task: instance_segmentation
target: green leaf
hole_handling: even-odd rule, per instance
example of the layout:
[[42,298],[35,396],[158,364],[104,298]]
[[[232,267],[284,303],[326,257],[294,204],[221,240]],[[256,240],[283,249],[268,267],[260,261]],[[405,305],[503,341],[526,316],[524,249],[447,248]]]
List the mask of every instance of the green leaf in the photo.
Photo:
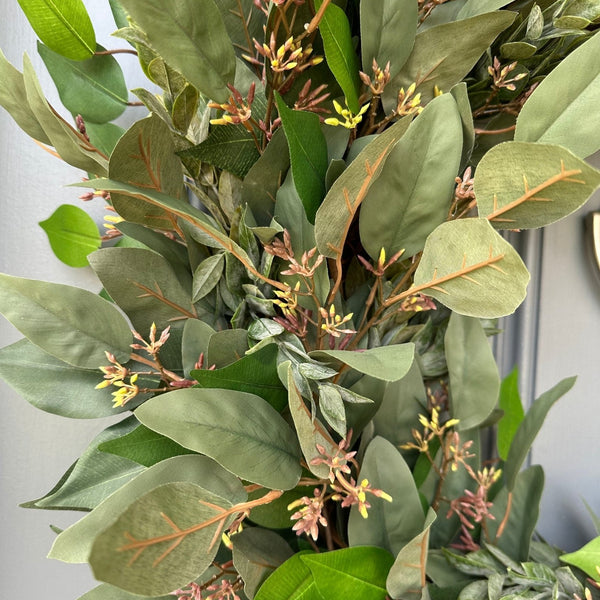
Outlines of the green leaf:
[[311,571],[302,560],[303,557],[311,554],[307,551],[302,551],[294,555],[273,572],[262,585],[255,596],[255,600],[326,600],[317,590]]
[[418,492],[410,469],[397,449],[388,441],[378,435],[368,445],[363,459],[360,474],[360,479],[367,479],[373,488],[380,489],[392,497],[391,503],[384,499],[369,495],[368,500],[372,507],[368,509],[368,520],[361,516],[356,505],[351,508],[348,526],[348,538],[350,546],[376,546],[390,551],[394,556],[418,534],[422,531],[425,517]]
[[[84,119],[97,123],[104,123],[114,120],[123,113],[127,105],[128,99],[128,92],[121,67],[114,57],[110,55],[96,55],[84,61],[76,61],[68,59],[53,51],[43,44],[38,43],[38,52],[43,60],[57,88],[62,104],[74,115],[80,114]],[[104,51],[103,46],[98,46],[98,51]]]
[[513,247],[494,230],[487,220],[470,218],[443,223],[428,237],[419,266],[415,274],[413,291],[423,291],[458,313],[481,318],[493,318],[510,314],[516,309],[525,297],[529,274],[521,259]]
[[508,42],[501,45],[500,50],[502,57],[511,60],[522,60],[532,57],[537,51],[537,46],[524,42]]
[[179,279],[167,260],[155,252],[138,248],[104,248],[93,253],[89,258],[90,264],[99,278],[107,292],[129,317],[135,329],[145,336],[154,322],[160,331],[169,325],[172,319],[184,316],[194,318],[196,314],[190,295],[182,286]]
[[[108,584],[101,584],[83,595],[77,600],[139,600],[140,596],[130,593]],[[154,597],[148,600],[172,600],[172,594],[165,595],[167,596]]]
[[596,567],[600,564],[600,537],[597,537],[576,551],[561,555],[560,560],[576,567],[583,571],[595,581],[598,581],[600,576]]
[[92,56],[95,52],[96,44],[94,29],[84,4],[82,0],[21,0],[17,0],[35,32],[42,41],[46,45],[54,51],[72,60],[83,60]]
[[126,363],[130,354],[131,333],[125,319],[112,304],[89,291],[70,286],[27,279],[0,274],[0,312],[27,338],[46,352],[65,362],[77,367],[94,369],[106,363],[105,351],[113,353],[119,362]]
[[[133,124],[118,141],[110,157],[109,172],[111,179],[125,182],[129,185],[138,186],[146,190],[159,192],[180,199],[183,195],[183,170],[180,161],[175,154],[175,148],[169,127],[157,115],[152,115]],[[118,214],[128,221],[142,224],[158,229],[169,229],[174,226],[162,207],[150,205],[142,199],[133,198],[129,195],[120,194],[116,188],[110,198]]]
[[380,548],[363,546],[347,548],[325,553],[300,555],[301,560],[310,570],[320,594],[325,598],[351,598],[355,600],[384,600],[386,596],[385,582],[389,570],[393,562],[392,554]]
[[279,412],[287,405],[287,391],[280,382],[277,372],[277,364],[278,346],[274,344],[268,344],[255,352],[245,355],[239,360],[223,368],[212,370],[191,370],[191,376],[198,381],[198,387],[207,388],[214,388],[234,390],[256,394],[264,399]]
[[192,302],[197,302],[210,293],[219,282],[223,272],[224,264],[224,255],[220,253],[211,256],[204,260],[197,268],[194,273],[192,293]]
[[91,510],[103,501],[110,495],[144,470],[139,464],[125,458],[105,454],[99,450],[99,446],[126,434],[132,430],[136,423],[134,418],[129,418],[106,429],[95,438],[69,471],[61,485],[47,494],[43,497],[28,504],[29,508],[73,510]]
[[127,15],[120,3],[120,0],[108,0],[115,24],[119,29],[129,27],[129,22],[127,18]]
[[[314,488],[303,486],[298,486],[290,490],[285,492],[278,498],[267,504],[258,506],[252,509],[249,519],[257,525],[271,529],[289,529],[292,523],[290,517],[293,513],[286,508],[293,502],[304,496],[312,496]],[[260,497],[264,494],[264,490],[259,490],[252,492],[248,495],[249,500],[253,500]]]
[[170,438],[185,447],[209,456],[240,477],[272,489],[290,489],[296,485],[301,473],[299,448],[293,432],[277,411],[261,398],[252,394],[233,390],[188,388],[167,393],[149,400],[136,410],[136,416],[144,425]]
[[263,26],[265,25],[266,19],[262,12],[257,10],[252,0],[219,0],[216,4],[220,11],[226,29],[236,53],[240,58],[245,54],[250,55],[254,55],[255,48],[250,41],[254,38],[262,42],[264,36]]
[[136,428],[112,440],[102,442],[97,448],[102,452],[126,458],[136,463],[149,467],[163,460],[192,452],[171,440],[139,424]]
[[184,373],[187,376],[194,369],[202,353],[206,357],[211,336],[215,334],[215,330],[208,324],[198,319],[188,319],[184,326],[182,340],[182,358]]
[[110,388],[94,389],[102,380],[102,373],[98,370],[83,369],[74,367],[45,352],[24,338],[12,345],[0,349],[0,377],[21,396],[38,409],[65,417],[87,419],[112,416],[131,408],[131,406],[114,408]]
[[304,206],[309,221],[314,224],[316,212],[325,196],[325,177],[328,165],[326,141],[322,133],[318,116],[313,113],[293,110],[288,107],[280,96],[276,95],[277,106],[289,147],[292,174],[295,186]]
[[416,93],[421,93],[423,105],[434,97],[434,89],[436,85],[444,92],[448,91],[465,77],[499,34],[512,24],[517,13],[505,11],[498,11],[484,14],[460,21],[437,25],[417,34],[412,52],[408,59],[398,74],[387,85],[382,97],[384,109],[388,114],[396,107],[398,90],[402,87],[406,90],[413,83],[417,83]]
[[387,577],[386,586],[388,593],[394,598],[402,598],[408,600],[420,600],[422,591],[426,585],[426,575],[428,552],[429,534],[431,526],[436,518],[435,512],[430,508],[425,521],[423,530],[411,540],[399,551]]
[[600,117],[596,108],[600,102],[600,65],[597,58],[600,53],[600,35],[595,34],[560,62],[556,68],[544,79],[528,99],[519,114],[514,140],[525,142],[540,142],[560,145],[568,149],[578,156],[584,158],[592,154],[600,148]]
[[209,339],[205,365],[209,368],[214,365],[218,370],[234,363],[244,357],[249,347],[248,342],[248,331],[241,329],[226,329],[215,333]]
[[497,426],[497,444],[498,454],[501,459],[506,461],[513,440],[516,432],[524,417],[524,412],[518,389],[518,369],[516,366],[511,373],[504,378],[500,387],[499,408],[503,410],[504,414]]
[[[356,114],[360,110],[359,98],[360,88],[359,65],[355,51],[349,22],[343,9],[332,3],[327,7],[319,25],[319,31],[323,40],[326,62],[344,94],[349,109]],[[323,0],[315,0],[315,10],[320,8]]]
[[503,487],[495,497],[493,506],[490,510],[495,520],[487,519],[489,535],[493,541],[496,537],[500,526],[507,513],[509,493],[512,495],[511,505],[508,518],[505,524],[505,528],[500,537],[496,539],[495,545],[501,550],[517,561],[527,560],[532,536],[536,526],[539,514],[539,507],[544,484],[544,475],[542,467],[538,465],[534,465],[516,475],[512,488]]
[[387,381],[396,381],[404,377],[413,363],[415,346],[411,343],[383,346],[361,351],[319,350],[310,353],[311,358],[324,361],[331,359],[341,362],[366,375]]
[[389,61],[391,75],[395,76],[405,63],[413,48],[417,28],[418,14],[418,4],[412,0],[385,0],[375,3],[362,3],[360,7],[360,21],[362,64],[363,71],[369,74],[373,60],[377,61],[379,68],[384,69]]
[[[183,587],[198,577],[210,566],[219,547],[219,533],[222,527],[227,528],[236,516],[232,514],[221,520],[214,519],[220,512],[230,510],[234,504],[231,500],[208,491],[200,485],[188,482],[173,482],[155,488],[138,498],[111,524],[94,540],[89,558],[89,562],[95,578],[136,594],[155,596]],[[179,534],[164,540],[160,538],[170,534]],[[138,541],[147,543],[139,548],[135,545]],[[197,526],[206,522],[211,523],[201,529]]]
[[100,234],[94,220],[81,208],[71,205],[60,205],[48,219],[39,223],[48,236],[52,250],[59,260],[72,267],[84,267],[88,265],[87,255],[98,249],[101,244]]
[[581,207],[600,185],[600,171],[593,168],[564,148],[540,143],[507,142],[494,146],[481,160],[476,171],[474,185],[480,216],[484,216],[498,229],[524,229],[542,227],[565,217]]
[[451,94],[445,94],[430,102],[423,111],[411,124],[407,132],[393,148],[380,175],[373,183],[363,203],[360,214],[360,235],[362,244],[373,259],[377,259],[383,246],[390,257],[403,248],[405,258],[413,256],[423,248],[427,236],[440,224],[446,220],[455,186],[455,180],[460,164],[463,144],[461,119],[456,102]]
[[497,404],[500,388],[500,379],[495,359],[490,344],[479,319],[464,316],[452,312],[444,341],[450,383],[451,413],[453,418],[459,419],[458,430],[466,430],[479,426],[488,418]]
[[[371,185],[380,174],[384,164],[396,142],[404,135],[410,124],[411,118],[405,117],[371,141],[350,164],[346,170],[338,177],[327,194],[317,212],[315,220],[315,237],[319,252],[328,258],[336,258],[345,241],[348,229],[360,205],[364,200]],[[346,195],[350,198],[351,206],[347,206]]]
[[330,384],[318,384],[319,396],[319,407],[325,420],[342,438],[346,438],[346,416],[342,396],[337,386]]
[[577,380],[574,376],[563,380],[555,386],[541,395],[531,406],[518,428],[513,438],[504,467],[504,478],[507,489],[511,492],[515,486],[518,474],[528,454],[532,444],[544,421],[550,409],[554,403],[570,390]]
[[110,156],[119,140],[125,132],[124,128],[112,123],[105,123],[97,124],[89,121],[85,123],[86,131],[92,144],[107,156]]
[[472,110],[467,89],[467,85],[464,81],[452,87],[450,91],[457,105],[461,119],[463,138],[463,145],[459,171],[461,174],[468,163],[474,147],[475,139],[474,125],[473,121]]
[[33,138],[45,144],[52,144],[37,118],[35,113],[29,105],[27,98],[27,94],[22,73],[17,70],[6,58],[0,50],[0,78],[4,83],[0,88],[0,106],[5,108],[23,131]]
[[295,554],[284,539],[274,532],[259,528],[247,528],[232,537],[233,548],[232,555],[234,566],[244,581],[244,591],[247,597],[252,599],[266,578],[278,567]]
[[467,0],[466,4],[461,8],[458,14],[457,20],[467,19],[468,18],[498,10],[508,4],[510,4],[510,0]]
[[120,0],[123,6],[143,31],[147,34],[150,44],[170,66],[178,71],[203,94],[218,102],[226,102],[229,96],[227,84],[233,82],[236,68],[235,55],[218,7],[213,0],[182,0],[174,4],[166,4],[160,0]]

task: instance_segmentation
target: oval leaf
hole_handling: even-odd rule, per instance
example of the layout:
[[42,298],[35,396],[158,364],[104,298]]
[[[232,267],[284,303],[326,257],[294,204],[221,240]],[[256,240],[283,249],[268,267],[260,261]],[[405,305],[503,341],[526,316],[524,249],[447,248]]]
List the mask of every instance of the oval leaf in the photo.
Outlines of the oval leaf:
[[590,577],[598,582],[599,576],[597,566],[600,565],[600,537],[597,537],[576,551],[571,553],[560,555],[561,561],[571,564],[584,571]]
[[83,60],[92,56],[95,52],[96,44],[94,29],[84,4],[82,0],[18,0],[20,5],[36,34],[49,48],[67,58],[74,60]]
[[213,255],[202,261],[194,273],[192,293],[192,302],[197,302],[210,293],[219,282],[223,271],[224,263],[224,256],[222,253]]
[[499,400],[499,407],[504,413],[497,426],[497,448],[499,457],[503,460],[506,460],[516,432],[524,417],[524,412],[518,388],[518,369],[516,366],[511,373],[505,377],[501,384]]
[[480,216],[485,216],[497,229],[527,229],[545,226],[565,217],[581,207],[600,185],[600,171],[593,168],[564,148],[540,143],[506,142],[494,147],[484,155],[477,168],[474,185]]
[[290,489],[297,484],[301,474],[299,446],[293,432],[277,411],[261,398],[252,394],[231,390],[189,388],[168,393],[148,400],[136,412],[136,417],[149,428],[170,438],[185,447],[209,456],[239,477],[273,489]]
[[428,237],[419,266],[415,274],[413,292],[423,291],[458,313],[483,318],[494,318],[513,313],[525,297],[529,274],[523,262],[513,247],[498,234],[485,219],[466,219],[443,223]]

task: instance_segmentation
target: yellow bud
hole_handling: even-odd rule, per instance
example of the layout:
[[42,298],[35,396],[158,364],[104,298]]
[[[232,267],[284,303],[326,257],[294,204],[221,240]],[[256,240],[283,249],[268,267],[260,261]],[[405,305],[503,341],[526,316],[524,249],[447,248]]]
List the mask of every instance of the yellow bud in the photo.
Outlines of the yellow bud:
[[378,260],[378,267],[381,269],[384,265],[386,261],[386,254],[384,246],[383,248],[382,246]]

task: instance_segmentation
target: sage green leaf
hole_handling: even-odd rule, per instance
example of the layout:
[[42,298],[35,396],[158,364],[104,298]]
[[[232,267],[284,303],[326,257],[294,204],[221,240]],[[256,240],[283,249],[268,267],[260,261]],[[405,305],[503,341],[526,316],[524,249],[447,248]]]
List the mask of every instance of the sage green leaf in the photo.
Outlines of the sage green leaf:
[[227,329],[215,333],[210,338],[208,344],[206,367],[209,368],[214,365],[217,369],[220,369],[234,363],[244,357],[249,347],[248,340],[248,331],[241,329]]
[[27,99],[27,94],[22,73],[17,70],[6,58],[0,49],[0,78],[4,83],[0,88],[0,106],[4,107],[18,125],[31,137],[45,144],[51,144],[51,142],[30,106]]
[[89,291],[70,286],[27,279],[0,274],[0,312],[29,340],[46,352],[67,363],[77,367],[94,369],[106,363],[105,351],[111,352],[120,363],[127,362],[130,354],[131,333],[125,319],[112,304]]
[[172,439],[183,446],[211,457],[224,467],[239,477],[273,489],[291,489],[297,484],[301,473],[299,448],[293,432],[277,411],[261,398],[252,394],[233,390],[188,388],[172,392],[150,399],[137,409],[136,416],[147,427]]
[[222,529],[228,527],[234,519],[233,504],[229,499],[209,492],[199,485],[188,482],[173,482],[155,488],[138,498],[111,524],[93,542],[89,562],[95,578],[133,593],[148,596],[158,596],[183,587],[198,577],[210,566],[219,547],[219,534]]
[[[404,135],[410,124],[411,118],[405,117],[371,141],[349,165],[347,169],[338,177],[327,194],[316,215],[315,222],[315,238],[319,252],[326,257],[335,258],[340,253],[343,246],[351,223],[372,184],[380,174],[384,164],[396,142]],[[347,196],[350,200],[350,207],[346,200]]]
[[233,82],[236,68],[235,55],[218,7],[213,0],[182,0],[176,3],[166,4],[160,0],[121,0],[122,5],[148,37],[150,44],[170,66],[177,70],[195,87],[203,94],[218,102],[226,102],[229,96],[227,84]]
[[[323,40],[326,62],[344,94],[348,108],[355,114],[360,110],[359,100],[360,86],[359,65],[354,46],[349,22],[343,9],[332,3],[327,7],[319,25],[319,31]],[[323,0],[315,0],[315,10],[320,8]]]
[[561,555],[560,560],[568,564],[575,566],[583,571],[595,581],[598,581],[599,575],[596,567],[600,564],[600,537],[596,537],[579,549],[574,552]]
[[524,417],[524,411],[518,389],[518,369],[516,366],[511,373],[503,379],[500,389],[499,404],[499,408],[505,413],[497,425],[497,438],[496,442],[499,456],[502,460],[506,461],[515,434]]
[[527,21],[526,38],[533,40],[537,40],[542,35],[544,27],[544,17],[543,12],[540,6],[536,4],[534,4],[531,9]]
[[141,425],[137,425],[134,429],[123,435],[99,444],[98,451],[122,457],[141,465],[149,467],[163,460],[176,456],[193,453],[191,451],[181,446],[172,440],[153,431]]
[[[38,52],[43,60],[57,88],[62,104],[74,115],[80,114],[84,119],[97,123],[104,123],[114,120],[123,113],[127,105],[128,99],[128,92],[122,70],[119,64],[112,55],[95,55],[85,61],[75,61],[64,57],[51,50],[45,45],[38,43]],[[104,51],[103,46],[98,46],[98,51]]]
[[192,295],[192,302],[197,302],[210,293],[219,282],[224,268],[224,255],[220,253],[211,256],[204,260],[197,268],[194,273]]
[[104,123],[98,124],[88,121],[86,124],[86,132],[88,135],[92,144],[107,156],[110,156],[114,149],[118,141],[125,132],[124,128],[112,123]]
[[572,0],[565,8],[562,14],[564,17],[575,16],[585,19],[591,22],[598,20],[600,17],[600,6],[596,0]]
[[540,84],[526,102],[519,114],[514,140],[524,142],[539,142],[561,145],[580,157],[585,158],[600,149],[600,117],[596,108],[600,100],[600,65],[597,58],[600,53],[600,35],[595,34],[566,57],[559,64]]
[[493,318],[510,314],[516,309],[525,297],[529,274],[521,259],[513,247],[494,230],[487,220],[471,218],[443,223],[428,237],[419,266],[415,274],[413,292],[422,291],[458,313],[481,318]]
[[495,11],[511,3],[510,0],[467,0],[466,4],[461,8],[458,14],[457,20],[461,20],[476,16],[478,15]]
[[101,241],[98,228],[93,219],[81,208],[71,205],[60,205],[48,219],[39,223],[40,227],[47,233],[52,250],[59,260],[72,267],[84,267],[88,265],[87,255],[101,247]]
[[363,203],[360,214],[360,235],[362,244],[372,258],[376,260],[383,247],[390,256],[405,248],[405,257],[410,257],[421,251],[429,234],[440,224],[446,220],[455,186],[455,180],[460,164],[463,146],[461,117],[452,94],[444,94],[429,103],[424,110],[411,124],[408,130],[392,150],[379,177],[373,183]]
[[[542,467],[538,465],[534,465],[516,475],[512,489],[503,487],[495,497],[493,506],[490,511],[494,518],[487,521],[489,534],[497,547],[516,561],[522,561],[527,560],[532,536],[536,526],[539,514],[540,502],[544,485],[544,473]],[[500,525],[508,513],[508,518],[505,523],[504,531],[497,537]],[[509,494],[512,496],[510,510],[508,510]]]
[[394,556],[418,534],[422,531],[425,518],[420,498],[410,469],[400,453],[393,444],[382,437],[376,436],[368,445],[362,463],[360,474],[360,479],[367,479],[373,488],[382,490],[392,498],[391,502],[368,494],[368,501],[371,506],[368,510],[368,519],[363,518],[356,505],[352,506],[348,524],[348,539],[350,546],[376,546],[390,551]]
[[537,51],[537,46],[524,42],[508,42],[500,46],[501,57],[511,60],[524,60],[534,55]]
[[498,229],[524,229],[542,227],[567,216],[582,206],[600,185],[600,171],[588,165],[565,148],[541,143],[507,142],[494,146],[481,160],[476,171],[474,185],[480,216],[484,216]]
[[[157,115],[152,115],[133,124],[121,138],[112,152],[109,164],[109,174],[112,180],[125,182],[130,185],[166,194],[175,198],[181,198],[183,194],[183,170],[180,161],[175,154],[175,148],[169,127]],[[118,214],[128,221],[149,226],[156,229],[171,229],[173,224],[164,208],[150,205],[141,199],[134,198],[129,195],[121,194],[115,189],[111,195],[111,201]]]
[[191,375],[198,383],[198,387],[207,388],[214,388],[234,390],[256,394],[264,399],[280,413],[287,404],[287,391],[280,382],[277,372],[277,362],[278,348],[277,344],[269,344],[256,351],[246,355],[226,367],[214,370],[192,370]]
[[309,551],[302,551],[295,554],[272,573],[263,584],[258,591],[254,598],[256,600],[327,600],[318,591],[311,571],[303,562],[302,557],[312,553]]
[[182,344],[182,360],[184,372],[186,376],[195,368],[203,353],[205,360],[208,350],[209,340],[215,331],[212,327],[203,321],[196,319],[188,319],[185,324],[183,329]]
[[577,380],[574,376],[563,380],[540,396],[531,406],[519,426],[513,438],[504,467],[504,479],[507,490],[512,491],[515,486],[518,474],[528,454],[532,444],[544,421],[550,409],[554,403],[570,390]]
[[171,320],[182,317],[197,318],[196,310],[192,304],[190,295],[183,288],[178,278],[167,260],[155,252],[138,248],[104,248],[93,253],[89,258],[90,264],[99,278],[107,292],[129,317],[135,329],[145,336],[154,322],[160,331],[171,324]]
[[388,592],[392,598],[401,598],[409,600],[420,600],[422,592],[425,588],[427,583],[426,576],[426,571],[428,564],[428,548],[430,527],[438,516],[430,507],[422,530],[399,551],[387,577],[386,586]]
[[30,508],[73,510],[92,510],[110,495],[144,470],[142,466],[126,458],[105,454],[99,450],[99,446],[127,434],[136,426],[135,418],[129,418],[106,429],[96,437],[82,454],[59,488],[54,490],[30,504]]
[[285,540],[274,532],[264,529],[251,527],[244,530],[232,537],[233,548],[232,555],[234,566],[244,581],[244,592],[250,600],[254,597],[265,579],[278,567],[295,554]]
[[325,553],[300,555],[300,559],[310,569],[319,593],[325,598],[351,598],[355,600],[384,600],[386,596],[385,582],[389,570],[393,562],[393,556],[387,551],[376,547],[362,546],[346,548]]
[[452,312],[444,340],[450,385],[451,413],[453,418],[458,419],[457,430],[466,430],[479,426],[490,416],[498,401],[500,386],[500,379],[495,359],[491,347],[480,320],[475,318],[465,316]]
[[287,379],[288,389],[288,400],[290,411],[304,458],[311,472],[319,478],[327,478],[329,474],[329,467],[324,464],[310,464],[314,458],[323,458],[317,448],[317,444],[325,448],[328,454],[335,453],[337,446],[319,419],[311,414],[304,401],[294,381],[292,366],[288,366],[288,375]]
[[35,73],[29,57],[25,54],[24,61],[23,79],[27,95],[27,101],[32,111],[35,115],[51,144],[63,160],[73,166],[88,172],[102,176],[107,173],[108,166],[106,157],[88,143],[85,137],[77,131],[61,117],[47,102]]
[[234,504],[245,502],[247,495],[239,479],[221,467],[208,457],[196,455],[187,455],[165,460],[143,471],[136,477],[117,490],[85,517],[62,532],[54,541],[49,557],[66,562],[75,563],[87,562],[95,538],[106,528],[107,524],[113,522],[136,500],[155,488],[173,482],[188,482],[200,486],[212,494],[228,499]]
[[303,203],[309,222],[314,224],[316,212],[325,196],[325,177],[328,165],[326,141],[322,133],[318,116],[314,113],[293,110],[288,107],[280,96],[276,95],[277,106],[289,148],[291,167],[295,187]]
[[59,2],[55,0],[18,0],[21,7],[32,27],[42,42],[54,51],[72,60],[81,60],[89,58],[94,54],[96,46],[95,33],[90,19],[82,0],[63,0]]
[[112,416],[131,408],[130,404],[125,407],[114,407],[110,388],[94,389],[102,380],[102,373],[97,369],[91,370],[74,367],[45,352],[28,340],[24,339],[0,349],[0,376],[21,396],[38,409],[65,417],[83,419],[88,419]]
[[266,22],[266,18],[262,12],[257,10],[252,0],[219,0],[216,4],[220,11],[226,29],[237,56],[242,58],[243,54],[254,56],[255,50],[251,40],[254,39],[261,41],[264,39],[264,31],[263,27]]
[[319,398],[319,408],[325,420],[342,438],[346,438],[346,416],[342,396],[339,390],[333,384],[318,384]]
[[109,3],[115,24],[119,29],[128,27],[129,23],[126,12],[121,5],[119,0],[109,0]]
[[318,360],[325,361],[333,359],[347,365],[363,374],[390,382],[402,379],[406,374],[413,363],[415,347],[412,343],[377,347],[362,351],[323,350],[311,352],[310,356]]
[[[107,584],[101,584],[83,595],[77,600],[139,600],[139,596],[120,589],[114,586]],[[149,598],[149,600],[172,600],[172,594],[164,596]]]
[[187,133],[191,123],[197,113],[199,104],[199,94],[196,88],[188,84],[184,88],[175,98],[173,102],[172,113],[173,124],[175,128],[184,133]]
[[453,97],[457,105],[461,119],[463,138],[463,146],[459,172],[462,173],[463,169],[467,166],[473,150],[475,141],[475,136],[473,119],[471,106],[467,90],[467,83],[462,82],[451,88],[450,93]]
[[417,28],[418,16],[418,3],[413,0],[384,0],[379,2],[367,3],[362,3],[360,7],[360,18],[362,69],[365,73],[372,75],[370,70],[374,59],[378,64],[383,70],[389,61],[391,75],[395,76],[405,63],[413,48]]
[[499,34],[512,24],[517,13],[505,11],[497,11],[483,14],[463,20],[437,25],[417,34],[412,52],[403,67],[387,86],[382,97],[384,109],[388,114],[396,107],[398,90],[402,87],[406,90],[413,83],[417,83],[416,93],[421,93],[423,105],[434,97],[434,86],[446,92],[463,79]]

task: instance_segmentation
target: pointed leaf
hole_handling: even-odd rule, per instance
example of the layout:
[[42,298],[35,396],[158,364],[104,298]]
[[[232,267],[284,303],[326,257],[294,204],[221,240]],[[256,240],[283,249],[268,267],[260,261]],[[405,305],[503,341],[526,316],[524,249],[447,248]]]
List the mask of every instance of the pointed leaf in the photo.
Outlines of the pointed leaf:
[[514,140],[525,142],[540,142],[560,145],[568,149],[581,158],[585,158],[600,149],[600,117],[596,108],[600,102],[600,65],[597,58],[600,53],[600,35],[595,34],[560,62],[556,68],[545,78],[528,99],[519,114]]
[[0,311],[23,335],[46,352],[63,361],[78,367],[94,369],[106,363],[105,351],[113,353],[119,362],[127,362],[130,354],[131,333],[125,319],[111,303],[88,291],[74,287],[21,278],[0,274]]
[[486,219],[471,219],[447,222],[441,225],[428,237],[419,266],[415,274],[413,292],[422,291],[438,300],[456,312],[469,316],[484,318],[492,318],[511,314],[524,299],[529,278],[529,273],[515,249],[495,231]]
[[236,66],[233,49],[219,10],[213,0],[182,0],[174,4],[166,4],[160,0],[121,0],[122,5],[148,37],[150,44],[170,66],[177,70],[203,94],[218,102],[226,102],[229,95],[227,84],[233,83]]
[[597,568],[600,563],[600,537],[597,537],[579,549],[574,552],[564,554],[560,556],[561,561],[575,566],[583,571],[596,582],[600,576]]
[[144,425],[172,439],[183,446],[209,456],[240,477],[272,489],[290,489],[296,485],[301,473],[299,448],[293,432],[277,411],[261,398],[252,394],[232,390],[188,388],[171,392],[148,400],[136,412],[136,416]]
[[528,454],[532,444],[544,421],[550,409],[554,403],[570,390],[577,380],[574,376],[563,380],[540,396],[529,409],[514,436],[504,467],[504,478],[507,489],[512,491],[516,483],[518,474]]
[[37,35],[49,48],[72,60],[82,60],[90,57],[94,54],[96,46],[94,29],[82,0],[62,0],[58,2],[54,0],[18,0],[19,4]]
[[378,436],[370,442],[364,455],[359,478],[366,478],[373,488],[380,489],[391,496],[392,502],[369,495],[368,500],[372,507],[368,509],[368,519],[364,519],[360,514],[356,505],[351,508],[348,526],[348,538],[350,546],[377,546],[390,551],[394,556],[418,534],[422,531],[425,518],[420,498],[410,470],[399,451],[388,441]]
[[490,415],[496,406],[500,389],[500,378],[491,346],[479,319],[464,316],[457,313],[452,313],[445,336],[444,342],[450,383],[451,413],[453,418],[459,419],[458,430],[467,430],[481,425]]
[[458,14],[458,20],[466,19],[477,15],[495,11],[511,3],[509,0],[467,0],[466,4],[461,8]]
[[342,438],[346,438],[346,416],[344,408],[344,403],[340,391],[334,386],[330,384],[318,384],[319,396],[319,407],[325,420]]
[[593,168],[564,148],[540,143],[506,142],[495,146],[483,156],[477,168],[474,185],[480,216],[485,216],[497,229],[524,229],[542,227],[565,217],[581,207],[600,185],[600,171]]
[[211,256],[204,260],[197,268],[194,273],[192,296],[192,302],[197,302],[210,293],[218,283],[223,271],[224,263],[224,255],[220,253]]
[[83,267],[88,266],[87,255],[98,249],[101,244],[100,234],[94,220],[81,208],[71,205],[60,205],[48,219],[39,223],[48,236],[49,241],[53,251],[59,260],[72,267]]
[[360,235],[363,246],[375,261],[383,246],[390,257],[403,248],[405,258],[413,256],[423,248],[427,236],[440,224],[446,220],[454,190],[463,147],[461,118],[455,101],[451,94],[444,94],[429,103],[422,113],[412,122],[407,132],[393,148],[380,175],[371,186],[360,212]]
[[499,407],[505,413],[497,426],[497,444],[498,454],[501,459],[506,461],[515,434],[524,418],[524,411],[518,389],[518,370],[516,366],[511,373],[502,381],[500,390]]

